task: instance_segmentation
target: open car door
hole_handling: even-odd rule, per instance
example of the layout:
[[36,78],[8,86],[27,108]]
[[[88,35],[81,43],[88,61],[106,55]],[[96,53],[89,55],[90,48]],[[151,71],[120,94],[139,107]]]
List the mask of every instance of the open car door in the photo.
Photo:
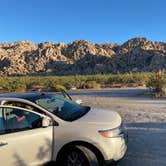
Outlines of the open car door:
[[51,160],[52,156],[53,132],[53,126],[48,126],[43,127],[42,121],[43,119],[43,115],[41,115],[30,110],[29,110],[22,108],[11,106],[0,106],[0,160],[2,165],[7,166],[25,166],[40,165],[45,163]]

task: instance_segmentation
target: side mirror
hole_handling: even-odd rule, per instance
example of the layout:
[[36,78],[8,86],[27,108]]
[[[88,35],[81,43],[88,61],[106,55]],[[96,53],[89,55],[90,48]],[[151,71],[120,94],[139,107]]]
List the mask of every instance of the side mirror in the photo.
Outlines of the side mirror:
[[47,127],[52,125],[52,123],[51,119],[47,117],[43,117],[42,122],[42,127]]
[[77,99],[75,102],[80,105],[84,103],[83,102],[81,99]]

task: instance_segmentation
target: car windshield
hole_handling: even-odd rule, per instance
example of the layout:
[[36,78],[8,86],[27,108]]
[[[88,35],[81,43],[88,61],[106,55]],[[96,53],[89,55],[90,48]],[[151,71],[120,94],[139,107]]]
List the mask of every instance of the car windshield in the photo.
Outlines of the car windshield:
[[44,94],[46,95],[42,95],[36,99],[35,100],[34,102],[39,105],[43,107],[60,118],[66,121],[73,121],[79,118],[80,118],[87,113],[90,109],[90,107],[87,107],[79,105],[75,103],[64,98],[62,98],[56,95],[52,94]]

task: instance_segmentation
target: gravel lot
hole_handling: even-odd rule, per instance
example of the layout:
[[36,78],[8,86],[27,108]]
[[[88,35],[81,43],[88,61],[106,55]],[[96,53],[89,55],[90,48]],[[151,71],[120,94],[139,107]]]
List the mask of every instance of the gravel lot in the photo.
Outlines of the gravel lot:
[[141,95],[148,89],[115,89],[113,90],[87,91],[70,92],[74,99],[82,99],[85,105],[89,105],[96,108],[100,108],[114,110],[120,113],[123,118],[127,128],[129,134],[128,151],[124,159],[119,162],[118,166],[166,166],[166,100],[163,99],[161,100],[143,96]]

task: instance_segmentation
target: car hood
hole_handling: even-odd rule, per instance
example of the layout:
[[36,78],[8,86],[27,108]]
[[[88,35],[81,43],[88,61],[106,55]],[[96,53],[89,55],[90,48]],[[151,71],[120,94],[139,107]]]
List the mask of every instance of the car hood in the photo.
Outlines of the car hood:
[[100,109],[92,108],[91,109],[91,110],[85,115],[79,119],[74,122],[79,123],[84,123],[88,125],[96,125],[98,126],[99,124],[101,128],[103,126],[104,129],[110,129],[110,127],[113,128],[120,126],[121,122],[122,121],[120,116],[117,112],[113,111]]

